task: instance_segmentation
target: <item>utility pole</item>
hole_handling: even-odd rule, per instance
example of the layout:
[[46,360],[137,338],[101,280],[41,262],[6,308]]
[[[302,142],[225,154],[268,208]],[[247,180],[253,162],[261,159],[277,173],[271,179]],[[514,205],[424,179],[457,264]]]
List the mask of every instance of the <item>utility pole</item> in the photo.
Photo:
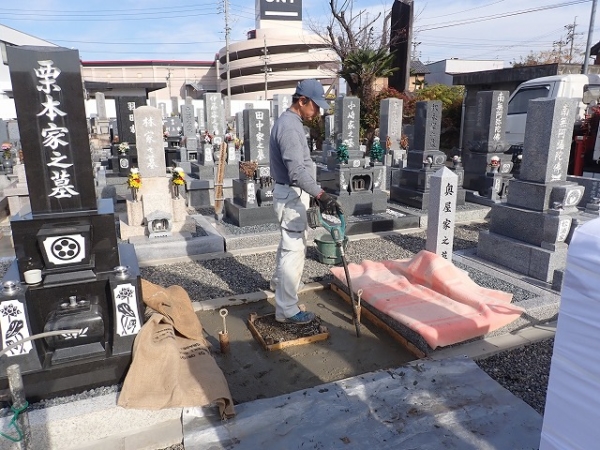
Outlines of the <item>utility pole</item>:
[[417,47],[422,43],[420,42],[413,41],[412,44],[413,48],[411,58],[412,61],[415,61],[420,59],[420,53],[417,52]]
[[561,38],[559,41],[555,41],[553,42],[553,46],[554,48],[558,47],[558,55],[555,62],[560,63],[562,63],[563,51],[563,46],[567,44],[569,42],[564,41],[561,36]]
[[172,96],[171,87],[171,71],[170,67],[167,67],[167,73],[168,71],[166,78],[168,86],[169,94],[169,98],[170,100]]
[[271,70],[268,66],[269,57],[268,54],[268,50],[266,40],[266,36],[264,36],[264,42],[263,55],[262,59],[264,60],[264,69],[263,67],[264,75],[264,100],[268,100],[268,75]]
[[584,60],[584,63],[582,71],[583,74],[587,74],[592,43],[592,38],[595,19],[597,3],[597,0],[593,0],[589,26],[588,35]]
[[229,0],[224,0],[225,27],[226,56],[226,73],[227,93],[225,101],[225,109],[226,121],[228,121],[231,115],[231,91],[230,68],[230,62],[229,39],[231,29],[229,26],[229,4],[228,6]]
[[567,42],[570,42],[569,58],[568,61],[570,63],[572,62],[573,50],[575,35],[576,35],[575,31],[577,23],[576,22],[577,16],[575,16],[573,24],[568,25],[565,27],[567,30]]

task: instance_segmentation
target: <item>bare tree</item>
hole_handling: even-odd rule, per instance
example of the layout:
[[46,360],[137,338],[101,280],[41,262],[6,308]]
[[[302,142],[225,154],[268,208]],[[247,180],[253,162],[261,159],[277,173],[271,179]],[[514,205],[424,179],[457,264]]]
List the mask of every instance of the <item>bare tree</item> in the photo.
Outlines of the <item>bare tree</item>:
[[337,54],[340,60],[340,67],[336,73],[346,81],[351,94],[361,98],[361,126],[363,136],[370,138],[373,133],[372,121],[367,121],[365,117],[371,117],[379,112],[373,110],[375,92],[373,88],[377,78],[390,76],[393,72],[393,59],[389,53],[391,10],[370,16],[364,9],[356,12],[352,10],[352,0],[328,0],[328,7],[331,14],[328,23],[323,26],[312,22],[309,26],[312,32],[321,38],[324,43]]

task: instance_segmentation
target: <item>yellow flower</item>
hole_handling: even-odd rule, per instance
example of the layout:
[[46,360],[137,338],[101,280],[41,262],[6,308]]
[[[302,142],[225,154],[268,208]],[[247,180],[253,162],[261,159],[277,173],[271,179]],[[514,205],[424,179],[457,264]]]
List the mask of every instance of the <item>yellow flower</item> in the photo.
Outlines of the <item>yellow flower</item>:
[[185,182],[185,174],[182,168],[178,167],[176,167],[173,171],[172,177],[171,180],[174,185],[178,185],[179,186],[184,184]]
[[141,175],[139,174],[139,170],[136,168],[132,168],[128,177],[127,183],[130,188],[138,189],[140,188],[142,184]]

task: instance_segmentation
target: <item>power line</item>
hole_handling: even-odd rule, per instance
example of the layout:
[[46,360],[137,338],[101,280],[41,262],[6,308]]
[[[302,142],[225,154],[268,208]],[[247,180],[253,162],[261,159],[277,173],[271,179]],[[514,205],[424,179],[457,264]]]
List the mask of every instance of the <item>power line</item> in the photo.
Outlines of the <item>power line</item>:
[[471,24],[486,21],[509,17],[536,12],[560,8],[584,3],[588,3],[593,0],[574,0],[574,1],[542,6],[525,10],[496,14],[492,15],[460,20],[455,22],[444,22],[437,24],[432,24],[428,26],[419,27],[418,30],[420,32],[452,27]]

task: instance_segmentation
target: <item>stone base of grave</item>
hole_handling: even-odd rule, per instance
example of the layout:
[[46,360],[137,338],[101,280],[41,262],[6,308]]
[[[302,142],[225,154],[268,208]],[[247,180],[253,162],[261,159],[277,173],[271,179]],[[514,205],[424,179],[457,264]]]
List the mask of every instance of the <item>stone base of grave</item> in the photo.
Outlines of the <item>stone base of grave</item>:
[[464,168],[464,178],[463,185],[466,189],[473,190],[480,190],[481,188],[482,178],[489,169],[491,160],[494,157],[499,157],[501,161],[500,172],[504,175],[509,175],[510,171],[512,168],[511,156],[503,153],[482,153],[472,152],[468,150],[464,150],[462,154],[462,164]]
[[261,207],[244,207],[237,204],[230,199],[225,199],[224,203],[225,211],[225,216],[230,219],[233,224],[240,227],[260,225],[271,223],[277,223],[277,218],[272,205],[269,205]]
[[187,203],[189,207],[198,208],[208,207],[214,204],[214,180],[201,180],[193,178],[188,178],[186,181],[186,189]]
[[480,231],[477,252],[477,256],[508,268],[514,271],[548,283],[553,282],[555,270],[563,270],[566,265],[567,251],[568,247],[565,243],[556,244],[554,251],[549,250],[488,231]]
[[[395,186],[391,186],[390,191],[390,199],[396,202],[424,210],[428,209],[430,193],[429,191],[424,192],[412,189]],[[464,205],[465,201],[466,191],[459,187],[457,191],[456,202],[457,206]]]
[[[182,192],[178,198],[172,199],[173,221],[175,223],[185,222],[188,214],[187,213],[186,201],[184,197],[186,195]],[[179,188],[182,190],[184,188]]]
[[[200,180],[192,178],[188,178],[186,181],[186,197],[188,207],[199,209],[214,206],[215,199],[214,184],[214,180]],[[233,189],[232,185],[233,179],[229,178],[223,179],[223,198],[233,198]]]
[[133,201],[131,197],[126,199],[127,219],[127,225],[132,226],[142,226],[144,222],[143,206],[141,200]]
[[129,242],[134,245],[139,263],[147,263],[158,262],[170,259],[179,258],[214,253],[221,253],[225,252],[225,246],[223,237],[215,234],[211,234],[204,236],[194,237],[190,232],[182,232],[171,235],[173,236],[150,239],[146,236],[136,236],[129,239]]
[[191,162],[191,172],[192,176],[201,180],[215,180],[216,168],[214,165],[203,165],[198,163]]
[[465,199],[468,202],[475,203],[487,206],[491,206],[502,203],[506,203],[506,197],[502,198],[498,200],[494,200],[488,197],[479,195],[478,192],[466,190]]
[[[119,222],[120,231],[119,236],[122,240],[128,240],[133,237],[148,237],[148,230],[146,225],[129,225],[125,220],[121,219]],[[174,234],[187,232],[188,233],[194,233],[196,230],[196,222],[188,216],[185,221],[172,222],[171,232]]]
[[358,215],[375,214],[385,212],[387,208],[387,203],[388,197],[386,192],[379,190],[374,191],[345,193],[335,194],[333,195],[337,195],[337,199],[340,204],[345,215]]
[[[381,233],[419,227],[420,218],[416,215],[408,214],[402,217],[395,216],[392,214],[385,214],[386,218],[378,217],[384,215],[380,213],[372,220],[359,220],[349,222],[347,219],[346,228],[346,236],[357,235],[372,233]],[[363,216],[360,218],[364,219],[366,217]]]

